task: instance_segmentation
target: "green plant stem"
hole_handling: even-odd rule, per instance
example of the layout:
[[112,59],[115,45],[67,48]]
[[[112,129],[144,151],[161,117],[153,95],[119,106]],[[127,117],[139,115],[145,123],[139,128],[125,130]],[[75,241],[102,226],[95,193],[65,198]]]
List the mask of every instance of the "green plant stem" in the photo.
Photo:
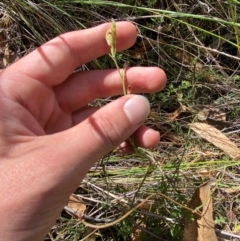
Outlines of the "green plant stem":
[[232,0],[228,0],[230,8],[230,11],[233,23],[234,23],[234,27],[235,35],[237,46],[238,50],[240,48],[239,43],[239,39],[238,28],[236,24],[237,23],[236,18],[236,16],[234,12],[232,4]]
[[111,55],[110,56],[112,59],[117,69],[121,79],[122,87],[123,91],[123,95],[127,95],[127,92],[125,80],[125,76],[124,76],[122,71],[121,71],[119,66],[117,62],[115,57]]

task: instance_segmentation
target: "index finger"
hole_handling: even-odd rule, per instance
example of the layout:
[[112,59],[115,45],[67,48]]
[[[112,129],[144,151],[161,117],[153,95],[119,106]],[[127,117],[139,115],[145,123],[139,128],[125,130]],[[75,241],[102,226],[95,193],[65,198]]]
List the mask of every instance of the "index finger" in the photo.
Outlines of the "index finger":
[[[105,38],[106,31],[111,27],[111,23],[106,23],[89,29],[70,32],[59,36],[50,41],[38,48],[28,55],[14,64],[9,68],[9,72],[19,73],[42,82],[49,86],[53,86],[62,83],[77,67],[109,52],[109,48],[107,45]],[[133,24],[126,22],[119,22],[117,25],[117,49],[118,51],[126,49],[133,45],[136,39],[136,29]]]

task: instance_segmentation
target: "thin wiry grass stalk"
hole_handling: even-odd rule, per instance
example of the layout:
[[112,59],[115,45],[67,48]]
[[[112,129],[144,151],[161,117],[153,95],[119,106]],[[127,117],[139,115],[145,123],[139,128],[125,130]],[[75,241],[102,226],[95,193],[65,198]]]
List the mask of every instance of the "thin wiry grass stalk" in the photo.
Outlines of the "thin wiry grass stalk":
[[[238,185],[239,169],[239,160],[230,159],[221,151],[189,131],[188,124],[197,120],[198,113],[205,107],[217,108],[219,113],[225,113],[227,117],[221,130],[239,145],[240,141],[237,129],[239,122],[239,88],[240,72],[238,63],[240,59],[236,54],[239,45],[236,30],[240,25],[238,21],[240,2],[236,0],[229,1],[218,1],[218,5],[213,2],[200,1],[210,7],[211,11],[207,13],[199,6],[189,6],[185,0],[182,6],[173,1],[157,1],[162,4],[160,9],[140,5],[141,0],[135,1],[137,6],[111,1],[80,1],[46,1],[8,0],[2,0],[0,4],[0,11],[5,18],[0,23],[0,27],[8,37],[8,42],[11,49],[18,52],[22,56],[49,39],[64,32],[94,26],[100,23],[109,21],[112,17],[116,20],[125,20],[133,22],[138,28],[138,38],[133,50],[142,55],[137,60],[131,51],[119,54],[119,67],[126,60],[132,65],[156,66],[164,68],[168,74],[169,82],[164,92],[147,95],[150,100],[153,112],[146,123],[162,133],[162,141],[156,149],[150,151],[156,160],[152,162],[155,170],[146,176],[147,167],[145,157],[130,155],[124,159],[115,152],[111,153],[108,159],[103,160],[104,167],[92,168],[86,180],[95,186],[83,183],[83,195],[78,193],[89,205],[89,213],[97,217],[103,215],[108,218],[119,214],[130,207],[133,196],[137,194],[138,199],[143,198],[147,193],[159,191],[180,203],[186,204],[195,188],[206,179],[214,177],[217,181],[214,195],[214,210],[217,224],[223,229],[227,226],[232,228],[240,222],[228,219],[227,213],[237,213],[233,208],[239,204],[237,193],[229,194],[223,194]],[[173,220],[174,216],[183,217],[183,213],[175,203],[170,204],[165,198],[158,201],[156,211]],[[62,231],[58,236],[64,235],[69,239],[75,239],[70,235],[76,235],[78,240],[84,232],[84,228],[72,220],[64,219],[64,223],[59,226]],[[162,235],[168,232],[167,238],[176,241],[179,237],[179,231],[174,234],[168,231],[177,231],[174,226],[169,223],[166,231],[166,221],[156,223]],[[93,63],[87,65],[79,71],[96,68],[100,69],[113,67],[105,56]],[[118,231],[129,229],[128,222],[135,223],[131,217],[118,225]],[[186,107],[186,111],[180,114],[174,119],[168,118],[180,107]],[[102,106],[113,99],[109,98],[105,100],[98,100],[97,105]],[[182,58],[177,59],[174,53],[182,53]],[[196,70],[196,63],[202,66],[201,70]],[[167,30],[159,31],[159,26],[163,29],[170,26]],[[184,55],[190,58],[184,62]],[[155,233],[146,228],[145,232]],[[107,178],[103,178],[103,174],[107,174]],[[232,6],[232,12],[228,11]],[[227,175],[231,170],[231,176]]]

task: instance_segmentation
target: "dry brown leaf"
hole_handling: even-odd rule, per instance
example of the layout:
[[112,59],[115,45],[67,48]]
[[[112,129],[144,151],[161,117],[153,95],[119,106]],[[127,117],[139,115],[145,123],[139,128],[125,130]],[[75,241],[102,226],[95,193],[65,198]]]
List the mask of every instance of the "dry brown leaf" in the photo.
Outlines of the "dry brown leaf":
[[192,112],[191,108],[188,107],[184,105],[181,105],[179,108],[172,113],[169,114],[168,118],[170,121],[174,121],[177,117],[179,117],[180,114],[188,112],[190,113]]
[[240,191],[240,187],[230,187],[228,188],[221,188],[221,190],[228,194],[232,194]]
[[221,110],[222,109],[216,108],[211,107],[209,110],[209,118],[220,121],[226,121],[227,117],[226,113]]
[[210,107],[206,107],[202,109],[198,112],[197,116],[199,120],[204,121],[202,120],[207,120],[208,118],[213,119],[217,121],[221,121],[225,122],[226,120],[226,113],[222,111],[220,110],[222,109]]
[[168,119],[171,121],[175,120],[182,112],[186,111],[185,108],[184,109],[181,105],[179,108],[169,115]]
[[183,241],[218,241],[214,228],[213,211],[212,203],[212,199],[210,191],[210,187],[211,183],[207,182],[196,189],[193,195],[191,200],[188,205],[189,208],[193,210],[197,210],[202,214],[200,215],[195,212],[193,215],[193,220],[188,217],[186,218],[185,223],[183,239]]
[[203,178],[209,178],[211,176],[211,172],[208,170],[204,168],[197,170],[197,173]]
[[190,128],[195,132],[201,137],[205,139],[223,151],[232,158],[240,158],[240,150],[235,143],[234,143],[220,131],[214,127],[204,123],[192,123],[194,124],[190,124]]
[[69,197],[68,206],[70,208],[77,213],[81,214],[85,213],[86,209],[86,205],[81,202],[82,201],[76,198],[72,195]]

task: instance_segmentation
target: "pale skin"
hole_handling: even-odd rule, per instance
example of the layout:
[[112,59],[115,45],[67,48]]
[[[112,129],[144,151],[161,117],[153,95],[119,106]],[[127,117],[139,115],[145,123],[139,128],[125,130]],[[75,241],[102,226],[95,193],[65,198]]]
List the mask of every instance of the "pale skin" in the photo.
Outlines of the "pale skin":
[[[78,186],[94,163],[107,153],[123,143],[134,133],[136,145],[147,148],[156,146],[160,138],[159,133],[147,127],[143,124],[149,112],[149,104],[144,98],[137,95],[130,95],[119,98],[100,109],[84,107],[93,99],[122,94],[121,80],[116,70],[100,70],[72,73],[77,67],[109,52],[105,39],[105,34],[112,24],[104,24],[94,28],[67,33],[50,41],[6,69],[0,72],[0,191],[1,195],[0,204],[0,216],[2,221],[0,227],[0,240],[43,240],[61,212],[70,195]],[[161,69],[155,68],[132,67],[127,70],[126,77],[129,85],[133,86],[132,93],[144,93],[157,92],[164,88],[166,81],[166,75]],[[117,26],[117,47],[118,51],[126,49],[133,45],[136,39],[136,28],[129,22],[119,22]]]

